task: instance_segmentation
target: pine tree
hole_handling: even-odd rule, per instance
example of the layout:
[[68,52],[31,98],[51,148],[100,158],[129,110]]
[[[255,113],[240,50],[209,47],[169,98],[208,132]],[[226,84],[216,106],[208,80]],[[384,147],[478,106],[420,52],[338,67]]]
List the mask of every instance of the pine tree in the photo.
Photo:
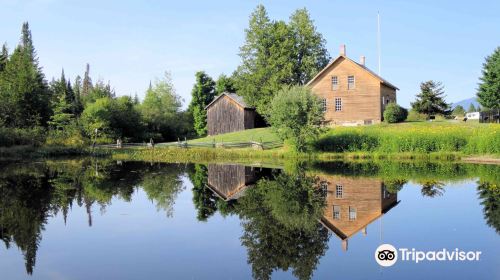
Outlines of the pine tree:
[[134,105],[138,105],[140,104],[140,100],[137,93],[136,92],[133,98],[133,101]]
[[214,99],[215,93],[215,83],[212,78],[202,71],[196,72],[196,82],[192,90],[192,99],[188,109],[193,115],[193,121],[194,129],[199,136],[206,135],[207,131],[207,113],[205,107]]
[[469,107],[467,111],[467,112],[471,113],[469,112],[476,112],[476,109],[473,103],[472,102],[469,106]]
[[412,108],[416,111],[420,113],[425,114],[429,116],[437,114],[441,114],[446,115],[450,113],[450,105],[444,101],[445,96],[443,87],[441,82],[437,82],[430,80],[431,81],[422,82],[420,86],[421,92],[417,94],[417,98],[415,102],[411,103]]
[[64,95],[60,95],[62,96],[59,96],[56,104],[55,105],[53,110],[54,112],[50,119],[49,124],[50,125],[55,128],[55,129],[60,130],[64,129],[67,125],[69,125],[74,118],[74,114],[69,112],[73,109],[71,109],[71,105],[67,103],[67,100]]
[[465,114],[465,110],[462,105],[457,105],[453,110],[453,112],[452,112],[454,116],[464,116]]
[[78,75],[75,79],[74,85],[72,88],[74,93],[75,103],[75,116],[80,116],[84,109],[83,103],[81,95],[82,84],[81,77]]
[[6,65],[8,61],[9,56],[8,51],[6,44],[3,44],[1,53],[0,54],[0,72],[2,72],[5,68]]
[[82,85],[81,96],[85,97],[89,95],[91,90],[92,90],[92,82],[90,76],[90,67],[88,63],[86,65],[86,70],[84,74],[83,83]]
[[483,65],[482,76],[480,79],[481,81],[477,93],[478,100],[482,107],[486,109],[494,110],[498,113],[500,110],[500,47],[497,47],[493,53],[493,54],[487,57]]
[[17,127],[30,127],[38,125],[45,125],[51,115],[50,100],[50,94],[45,77],[39,66],[32,40],[32,38],[28,23],[24,23],[22,29],[22,36],[19,44],[9,58],[9,61],[2,72],[0,84],[0,92],[3,104],[2,117],[6,125]]

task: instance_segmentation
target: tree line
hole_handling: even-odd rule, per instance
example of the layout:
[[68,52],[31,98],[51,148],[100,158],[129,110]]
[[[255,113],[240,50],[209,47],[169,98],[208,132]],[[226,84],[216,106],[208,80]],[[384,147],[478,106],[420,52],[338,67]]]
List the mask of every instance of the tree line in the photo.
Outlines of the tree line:
[[93,81],[88,63],[82,76],[78,75],[74,80],[69,79],[62,70],[61,76],[48,82],[39,64],[29,25],[26,21],[22,26],[21,40],[11,54],[4,43],[0,57],[0,128],[3,136],[0,137],[0,145],[13,144],[23,144],[22,139],[18,141],[9,141],[9,135],[14,138],[21,130],[32,131],[37,134],[43,134],[46,138],[47,143],[58,144],[85,144],[91,139],[104,142],[108,142],[119,138],[129,141],[168,141],[191,136],[193,132],[190,114],[181,110],[182,100],[175,90],[169,73],[151,83],[145,94],[144,100],[140,101],[137,95],[117,97],[110,83],[102,80]]

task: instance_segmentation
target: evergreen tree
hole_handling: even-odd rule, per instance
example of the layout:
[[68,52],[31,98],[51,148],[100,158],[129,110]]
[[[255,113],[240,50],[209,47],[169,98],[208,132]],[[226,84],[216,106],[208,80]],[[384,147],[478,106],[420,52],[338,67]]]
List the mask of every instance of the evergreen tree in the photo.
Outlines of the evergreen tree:
[[480,82],[477,94],[478,100],[483,107],[484,108],[499,111],[500,109],[500,47],[497,47],[493,53],[493,54],[487,57],[485,63],[483,63],[482,77],[480,78],[481,82]]
[[133,101],[134,105],[138,105],[140,104],[140,100],[137,93],[136,92],[133,98]]
[[4,70],[9,58],[8,51],[6,44],[3,44],[1,53],[0,54],[0,72]]
[[50,125],[55,128],[55,129],[60,130],[64,129],[67,125],[69,125],[74,118],[74,114],[69,112],[71,112],[71,108],[70,104],[67,103],[67,99],[62,95],[63,96],[59,96],[57,102],[54,107],[53,112],[54,112],[50,119],[49,124]]
[[194,129],[199,136],[206,135],[207,131],[207,113],[205,107],[214,99],[215,93],[215,83],[212,78],[202,71],[196,72],[196,82],[192,90],[192,98],[191,102],[189,106],[189,111],[192,112]]
[[89,95],[91,90],[92,90],[92,82],[90,76],[90,67],[88,63],[86,65],[86,71],[85,71],[83,80],[81,92],[81,96],[85,97]]
[[464,116],[465,114],[465,110],[461,105],[457,105],[453,110],[453,115],[456,116]]
[[39,66],[32,40],[31,33],[29,29],[28,23],[24,23],[22,29],[22,35],[20,43],[15,49],[0,75],[0,97],[3,103],[1,117],[6,125],[17,127],[30,127],[38,125],[45,125],[51,115],[49,103],[50,101],[50,94],[45,77]]
[[467,111],[468,112],[476,112],[476,109],[473,103],[472,102],[469,106],[469,107]]
[[226,92],[235,93],[236,91],[235,85],[234,84],[234,80],[230,77],[227,76],[223,74],[221,74],[218,78],[215,85],[215,89],[216,95],[220,95],[221,93]]
[[415,102],[411,103],[412,108],[416,111],[422,114],[425,114],[429,116],[437,114],[441,114],[446,115],[450,113],[449,109],[450,105],[446,103],[444,99],[445,97],[443,87],[441,82],[437,82],[430,80],[431,81],[422,82],[420,86],[421,92],[417,94],[417,98]]

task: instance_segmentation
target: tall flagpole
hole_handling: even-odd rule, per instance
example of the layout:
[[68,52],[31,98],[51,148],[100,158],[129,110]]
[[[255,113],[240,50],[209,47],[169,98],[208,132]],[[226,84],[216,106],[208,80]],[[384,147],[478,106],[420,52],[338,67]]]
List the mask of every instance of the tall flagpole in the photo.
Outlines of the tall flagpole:
[[378,74],[380,77],[381,73],[381,47],[380,30],[380,15],[378,11],[377,13],[377,42],[378,60]]

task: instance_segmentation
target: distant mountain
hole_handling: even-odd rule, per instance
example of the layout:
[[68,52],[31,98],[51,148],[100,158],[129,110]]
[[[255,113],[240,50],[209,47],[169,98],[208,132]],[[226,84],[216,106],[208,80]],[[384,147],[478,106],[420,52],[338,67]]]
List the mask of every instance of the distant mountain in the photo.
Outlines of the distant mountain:
[[459,105],[461,105],[467,111],[471,103],[477,108],[479,104],[476,97],[472,97],[472,98],[465,99],[458,102],[452,104],[452,109]]

